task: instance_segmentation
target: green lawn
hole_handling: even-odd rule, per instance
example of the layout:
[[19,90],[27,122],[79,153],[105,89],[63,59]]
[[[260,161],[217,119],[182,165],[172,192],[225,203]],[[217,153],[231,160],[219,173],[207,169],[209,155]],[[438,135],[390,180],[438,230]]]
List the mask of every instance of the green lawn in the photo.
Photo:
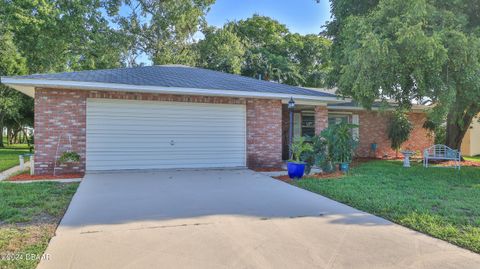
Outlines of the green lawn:
[[34,268],[39,260],[31,257],[39,256],[43,254],[47,246],[50,239],[54,234],[56,228],[78,186],[78,183],[67,183],[43,182],[41,183],[15,184],[13,183],[0,183],[0,268]]
[[480,155],[476,155],[478,156],[468,157],[464,156],[465,161],[466,160],[480,162]]
[[29,152],[27,145],[21,144],[19,145],[9,145],[5,148],[0,148],[0,172],[1,172],[17,165],[19,165],[19,155],[24,154]]
[[400,161],[372,161],[353,168],[350,174],[338,179],[319,180],[315,179],[306,179],[293,183],[299,187],[318,193],[356,208],[385,218],[394,222],[474,251],[480,254],[480,168],[462,167],[460,173],[450,168],[424,168],[419,164],[414,164],[413,168],[405,169]]

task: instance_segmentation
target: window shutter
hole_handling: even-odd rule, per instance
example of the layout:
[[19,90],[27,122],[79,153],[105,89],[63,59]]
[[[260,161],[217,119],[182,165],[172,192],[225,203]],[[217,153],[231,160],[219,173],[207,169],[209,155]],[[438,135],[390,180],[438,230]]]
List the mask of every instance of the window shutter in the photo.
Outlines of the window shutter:
[[294,122],[293,137],[298,137],[302,136],[301,127],[302,121],[301,123],[302,119],[301,113],[294,113]]
[[[352,124],[358,125],[360,124],[359,121],[359,115],[357,114],[353,114],[352,117]],[[353,129],[353,138],[357,140],[358,142],[360,138],[359,135],[359,129],[358,127]]]

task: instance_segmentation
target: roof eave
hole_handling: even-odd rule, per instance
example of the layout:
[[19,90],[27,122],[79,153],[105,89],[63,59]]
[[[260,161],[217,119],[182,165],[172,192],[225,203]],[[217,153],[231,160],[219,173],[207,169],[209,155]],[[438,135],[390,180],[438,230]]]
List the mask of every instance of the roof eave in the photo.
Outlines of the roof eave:
[[302,100],[317,101],[323,103],[332,104],[345,102],[345,100],[340,100],[335,97],[317,96],[298,94],[259,92],[241,91],[214,89],[187,88],[150,86],[124,84],[89,82],[56,80],[38,79],[26,79],[7,77],[1,77],[1,83],[20,91],[34,98],[35,88],[54,88],[69,89],[86,90],[109,91],[139,92],[148,93],[176,94],[185,95],[198,95],[217,96],[234,97],[253,98],[276,99],[281,99],[292,98]]
[[[351,111],[359,111],[368,110],[360,106],[339,106],[331,105],[333,106],[328,106],[328,109],[331,110],[340,111],[344,110]],[[411,109],[411,112],[424,112],[432,107],[421,105],[413,105]],[[395,109],[393,108],[384,108],[374,107],[370,110],[376,111],[383,110],[387,110],[392,111]]]

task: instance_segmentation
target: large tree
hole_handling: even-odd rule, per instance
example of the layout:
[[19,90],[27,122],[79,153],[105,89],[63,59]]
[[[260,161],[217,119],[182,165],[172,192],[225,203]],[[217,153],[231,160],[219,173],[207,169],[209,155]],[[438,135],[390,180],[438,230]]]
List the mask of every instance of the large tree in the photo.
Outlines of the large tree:
[[233,33],[227,29],[216,29],[212,27],[204,31],[205,38],[199,41],[196,47],[198,54],[198,65],[205,68],[211,69],[234,74],[239,74],[241,70],[245,51],[243,45],[238,37]]
[[[109,8],[109,14],[117,16],[117,22],[125,35],[130,37],[130,49],[134,53],[146,53],[154,64],[180,64],[193,65],[195,62],[196,52],[193,48],[195,34],[206,26],[205,15],[215,0],[118,0],[111,4]],[[122,13],[118,11],[123,3]]]
[[[299,34],[291,33],[285,25],[271,18],[265,16],[255,15],[250,18],[243,20],[228,23],[223,27],[223,31],[227,31],[235,34],[243,46],[245,51],[241,66],[241,75],[248,76],[293,85],[297,85],[313,87],[319,87],[324,86],[326,75],[329,70],[328,52],[331,42],[327,39],[321,36],[312,34],[304,36]],[[202,61],[202,54],[200,58]]]
[[[26,113],[22,116],[23,109],[31,110],[25,104],[29,102],[26,96],[5,86],[0,84],[0,147],[3,147],[3,130],[7,122],[11,122],[15,123],[23,120],[32,113]],[[18,51],[13,41],[13,37],[12,33],[8,32],[4,27],[0,26],[0,76],[9,75],[18,75],[25,74],[27,70],[25,58]]]
[[410,108],[413,102],[420,102],[426,98],[430,99],[436,105],[433,113],[446,113],[447,125],[447,146],[460,149],[461,141],[472,120],[473,116],[480,112],[480,75],[479,71],[480,55],[479,22],[477,13],[470,10],[478,10],[478,6],[467,0],[446,1],[440,0],[411,0],[347,1],[332,1],[332,8],[334,19],[327,27],[327,31],[332,37],[334,42],[332,52],[333,69],[330,80],[332,86],[337,86],[341,94],[352,97],[368,108],[378,99],[385,100],[389,99],[397,101],[400,105],[400,109]]
[[[121,67],[125,62],[127,40],[122,32],[113,28],[104,9],[115,3],[115,0],[80,0],[76,1],[62,0],[0,0],[0,75],[18,75],[30,73],[56,72],[89,69]],[[23,130],[22,126],[33,126],[33,99],[0,84],[0,134],[3,127],[7,127],[15,132]],[[0,147],[3,141],[0,135]]]
[[30,73],[57,72],[62,71],[118,67],[123,65],[122,58],[125,51],[124,39],[119,31],[112,28],[106,15],[103,10],[110,1],[92,0],[80,0],[76,1],[62,0],[45,0],[41,1],[35,0],[0,0],[0,21],[13,35],[14,42],[20,52],[27,60],[27,66]]
[[285,53],[294,64],[298,66],[299,73],[302,77],[302,86],[319,88],[325,86],[327,77],[331,67],[329,57],[329,52],[331,45],[331,40],[316,34],[301,35],[296,33],[292,34],[288,34],[285,38],[285,46],[286,53]]

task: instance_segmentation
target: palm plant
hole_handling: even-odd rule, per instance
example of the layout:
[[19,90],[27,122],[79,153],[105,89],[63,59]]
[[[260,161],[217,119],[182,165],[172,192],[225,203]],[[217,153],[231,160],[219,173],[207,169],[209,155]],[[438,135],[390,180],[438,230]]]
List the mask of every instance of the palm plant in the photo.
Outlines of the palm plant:
[[300,163],[304,161],[304,158],[305,154],[311,152],[313,149],[311,144],[307,142],[306,141],[305,137],[296,137],[293,142],[291,146],[292,160],[289,161],[293,162]]
[[353,153],[358,144],[358,142],[354,138],[352,133],[352,129],[357,127],[357,125],[345,123],[341,123],[339,124],[333,125],[321,132],[321,136],[326,140],[327,146],[327,150],[328,158],[332,161],[336,163],[350,163],[353,157]]

